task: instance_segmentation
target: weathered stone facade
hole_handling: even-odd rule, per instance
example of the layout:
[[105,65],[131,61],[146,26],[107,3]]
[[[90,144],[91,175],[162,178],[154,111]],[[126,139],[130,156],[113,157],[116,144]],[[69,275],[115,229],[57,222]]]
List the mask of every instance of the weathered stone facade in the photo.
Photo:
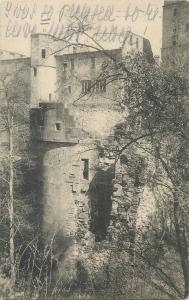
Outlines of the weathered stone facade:
[[[151,61],[153,57],[149,41],[129,32],[123,46],[117,49],[102,51],[87,51],[83,48],[79,53],[74,47],[74,53],[62,53],[61,49],[64,45],[63,41],[58,41],[51,36],[40,34],[31,36],[31,63],[29,75],[31,79],[31,128],[33,144],[33,149],[36,159],[36,193],[38,200],[42,205],[41,222],[44,239],[47,242],[55,241],[54,246],[55,255],[60,264],[59,270],[64,277],[77,279],[78,264],[90,272],[98,273],[98,270],[107,266],[111,255],[111,249],[115,247],[122,242],[122,234],[128,250],[133,253],[133,245],[135,236],[136,216],[142,193],[140,186],[136,186],[125,169],[119,162],[115,163],[116,144],[111,141],[115,125],[121,121],[123,117],[118,100],[122,89],[120,87],[122,83],[117,81],[106,84],[102,68],[104,63],[112,63],[112,68],[116,68],[115,61],[119,61],[131,50],[144,52]],[[112,150],[106,153],[101,151],[106,143],[112,146]],[[124,232],[120,230],[120,226],[124,223]],[[89,93],[92,87],[93,92]]]
[[163,63],[169,64],[175,64],[175,66],[182,66],[188,71],[189,35],[189,2],[180,0],[165,0],[163,8],[163,27],[162,50],[162,59]]

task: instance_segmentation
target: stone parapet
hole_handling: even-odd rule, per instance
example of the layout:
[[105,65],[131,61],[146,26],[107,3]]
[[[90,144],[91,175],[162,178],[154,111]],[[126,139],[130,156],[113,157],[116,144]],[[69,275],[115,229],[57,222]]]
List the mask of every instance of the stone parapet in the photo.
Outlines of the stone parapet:
[[47,142],[52,142],[70,144],[76,144],[79,142],[79,138],[81,131],[76,125],[74,117],[70,113],[69,109],[65,107],[64,103],[50,102],[52,103],[40,103],[39,108],[35,108],[31,110],[31,124],[33,139],[38,141]]

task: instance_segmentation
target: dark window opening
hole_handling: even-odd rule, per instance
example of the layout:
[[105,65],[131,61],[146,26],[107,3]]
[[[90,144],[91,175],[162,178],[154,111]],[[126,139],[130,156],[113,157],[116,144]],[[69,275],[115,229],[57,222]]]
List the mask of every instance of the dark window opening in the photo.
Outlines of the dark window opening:
[[74,70],[74,59],[71,59],[71,70]]
[[173,42],[173,46],[177,46],[175,45],[177,44],[175,40],[173,40],[172,44]]
[[116,64],[117,60],[117,56],[116,55],[112,55],[112,59],[115,64]]
[[137,37],[136,39],[136,49],[140,48],[139,47],[139,41]]
[[95,89],[97,93],[107,92],[106,91],[106,81],[104,78],[103,80],[99,80],[96,82]]
[[56,128],[57,131],[61,131],[61,123],[57,123],[55,124]]
[[42,126],[43,127],[45,122],[44,118],[44,114],[43,110],[40,109],[38,115],[38,122],[39,126]]
[[173,31],[175,34],[177,30],[175,29],[177,28],[173,28]]
[[42,58],[45,58],[46,56],[46,50],[44,49],[42,49],[41,54]]
[[83,80],[81,81],[82,85],[82,93],[85,94],[90,92],[91,90],[91,80]]
[[71,86],[68,86],[68,90],[70,94],[71,92]]
[[53,94],[49,93],[49,101],[53,100],[52,99],[52,95]]
[[37,74],[37,68],[35,67],[33,69],[34,75],[36,78]]
[[83,159],[81,160],[82,162],[82,169],[83,179],[84,179],[88,180],[89,178],[89,160],[87,159]]
[[65,64],[64,62],[63,67],[64,72],[68,71],[67,70],[67,66],[68,66],[66,62]]
[[114,169],[115,168],[111,167],[105,171],[101,170],[97,171],[89,186],[88,194],[89,198],[90,216],[91,214],[90,223],[90,230],[95,236],[95,241],[98,242],[106,239],[108,228],[110,224],[111,213],[112,207],[112,198],[111,198],[113,190],[112,180],[114,176]]
[[186,31],[189,31],[189,23],[187,23],[186,26]]
[[95,58],[93,56],[91,59],[91,68],[94,69],[95,69]]
[[174,8],[173,15],[176,16],[177,16],[177,8]]
[[130,35],[130,45],[134,44],[133,43],[133,37],[134,36]]

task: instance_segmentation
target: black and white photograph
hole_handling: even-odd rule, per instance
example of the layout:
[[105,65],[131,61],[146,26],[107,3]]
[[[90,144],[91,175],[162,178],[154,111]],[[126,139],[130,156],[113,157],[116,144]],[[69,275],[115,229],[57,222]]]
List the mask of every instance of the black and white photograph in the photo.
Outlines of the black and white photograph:
[[142,300],[189,299],[189,0],[0,0],[0,300]]

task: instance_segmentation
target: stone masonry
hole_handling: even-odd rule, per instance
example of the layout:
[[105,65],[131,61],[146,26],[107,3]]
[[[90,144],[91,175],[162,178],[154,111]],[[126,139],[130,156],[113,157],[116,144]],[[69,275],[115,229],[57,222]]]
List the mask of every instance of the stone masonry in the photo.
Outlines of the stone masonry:
[[[93,266],[96,271],[108,260],[109,249],[104,256],[103,251],[94,256],[94,248],[103,243],[107,244],[107,249],[114,244],[116,246],[121,240],[120,230],[121,222],[125,224],[126,233],[121,233],[127,235],[128,250],[133,251],[134,235],[137,211],[142,193],[141,188],[135,186],[124,167],[118,163],[115,165],[114,149],[108,153],[100,154],[104,143],[108,142],[110,146],[115,125],[123,119],[118,100],[120,93],[120,83],[113,82],[108,84],[103,76],[102,65],[116,60],[120,61],[130,50],[143,52],[149,60],[153,62],[153,55],[149,41],[128,31],[124,44],[116,49],[104,51],[95,51],[71,47],[66,53],[62,53],[63,42],[45,34],[36,34],[31,36],[31,58],[26,59],[31,63],[29,72],[31,87],[30,112],[32,143],[36,161],[36,197],[42,207],[41,218],[41,226],[45,243],[55,240],[55,255],[60,264],[59,272],[69,280],[77,278],[77,266],[81,261],[88,269],[87,259],[94,261]],[[93,94],[89,92],[93,85]]]

